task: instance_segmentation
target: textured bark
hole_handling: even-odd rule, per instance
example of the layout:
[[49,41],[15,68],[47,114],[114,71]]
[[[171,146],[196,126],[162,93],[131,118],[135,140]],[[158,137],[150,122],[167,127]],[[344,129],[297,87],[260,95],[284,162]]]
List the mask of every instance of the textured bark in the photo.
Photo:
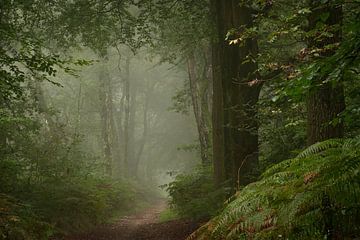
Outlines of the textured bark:
[[[307,127],[307,141],[308,145],[331,138],[338,138],[343,136],[344,128],[342,123],[333,124],[331,123],[345,108],[345,104],[344,89],[341,81],[337,82],[326,82],[328,76],[324,76],[313,80],[308,96],[307,101],[308,120]],[[309,30],[314,29],[319,20],[319,16],[325,13],[329,13],[329,16],[325,24],[332,25],[341,24],[342,18],[342,10],[341,6],[336,7],[318,3],[318,1],[311,1],[311,6],[313,10],[309,17]],[[326,45],[339,42],[341,39],[341,32],[339,29],[333,36],[318,42],[312,38],[308,42],[310,48],[322,48]],[[323,57],[331,56],[335,52],[331,51],[321,53]]]
[[[217,23],[216,30],[217,35],[213,53],[213,64],[214,100],[213,119],[214,137],[213,141],[214,147],[214,160],[217,156],[219,162],[215,164],[215,172],[221,174],[222,165],[225,165],[225,178],[232,180],[233,184],[242,185],[247,184],[253,180],[258,164],[258,124],[256,120],[257,111],[256,106],[261,88],[261,84],[257,84],[256,77],[257,64],[252,61],[245,61],[249,55],[256,56],[258,51],[257,43],[256,39],[247,39],[242,46],[231,46],[224,39],[230,29],[237,29],[242,26],[250,27],[252,24],[251,10],[244,6],[240,6],[237,0],[225,1],[218,0],[212,2],[215,10]],[[221,169],[216,170],[217,166]],[[219,146],[223,143],[223,147]]]
[[[224,115],[223,92],[222,80],[221,61],[220,56],[221,44],[222,40],[217,32],[217,35],[212,38],[212,74],[213,92],[212,103],[213,101],[212,110],[212,127],[213,161],[215,182],[219,185],[223,183],[226,179],[225,170],[225,156],[224,123]],[[220,26],[220,17],[218,13],[219,1],[217,0],[211,0],[211,12],[214,19],[214,23],[216,31]]]

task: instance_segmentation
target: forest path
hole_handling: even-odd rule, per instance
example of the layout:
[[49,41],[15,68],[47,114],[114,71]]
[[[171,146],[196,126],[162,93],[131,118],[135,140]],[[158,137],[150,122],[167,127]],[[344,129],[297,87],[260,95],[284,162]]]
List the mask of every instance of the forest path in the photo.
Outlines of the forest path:
[[153,206],[138,214],[123,217],[115,223],[111,225],[97,228],[90,232],[85,234],[77,235],[65,238],[67,240],[183,240],[197,228],[197,224],[186,220],[177,220],[161,223],[158,222],[159,216],[162,211],[166,209],[167,205],[165,200],[160,200],[153,204]]

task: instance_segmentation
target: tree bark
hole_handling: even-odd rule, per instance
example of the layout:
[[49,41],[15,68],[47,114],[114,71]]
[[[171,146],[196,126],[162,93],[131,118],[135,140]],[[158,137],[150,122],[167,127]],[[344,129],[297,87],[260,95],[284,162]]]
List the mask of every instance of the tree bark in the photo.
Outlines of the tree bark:
[[213,150],[213,156],[214,176],[216,184],[219,185],[223,183],[226,179],[225,166],[225,145],[224,118],[223,88],[222,80],[221,61],[220,57],[221,45],[223,40],[219,32],[220,24],[221,18],[220,20],[219,8],[221,4],[218,0],[211,0],[211,12],[214,19],[215,36],[212,37],[212,79],[213,83],[212,118],[212,128]]
[[[256,39],[246,39],[241,46],[229,45],[224,39],[230,29],[237,29],[251,26],[253,22],[251,11],[248,7],[239,5],[238,1],[234,0],[229,1],[215,0],[212,3],[215,15],[216,23],[216,37],[213,48],[213,89],[214,95],[213,114],[213,127],[214,163],[216,180],[231,179],[233,185],[245,185],[253,181],[255,176],[258,165],[258,133],[257,110],[256,106],[262,85],[258,84],[256,72],[258,67],[256,62],[251,60],[247,61],[249,56],[256,57],[258,50]],[[221,176],[224,171],[226,176]],[[240,29],[239,34],[244,30]]]
[[[333,82],[326,81],[329,76],[322,76],[312,81],[310,90],[307,99],[307,142],[309,146],[317,142],[332,138],[338,138],[343,137],[344,131],[344,127],[342,121],[333,122],[345,108],[344,88],[341,81]],[[341,25],[342,19],[342,6],[331,6],[329,3],[327,4],[318,3],[318,1],[312,0],[311,3],[312,12],[309,17],[309,30],[315,29],[318,22],[321,21],[320,16],[327,13],[330,14],[324,24],[332,26],[337,25]],[[321,49],[330,44],[334,44],[341,41],[341,30],[337,30],[332,36],[320,41],[309,39],[308,44],[310,48],[317,48]],[[335,51],[325,51],[321,53],[321,57],[327,57],[333,55]]]
[[[207,124],[207,110],[208,112],[207,105],[203,105],[203,99],[207,97],[205,95],[206,91],[203,89],[205,87],[203,82],[208,81],[203,73],[202,80],[198,76],[196,68],[197,63],[192,52],[188,58],[187,64],[188,68],[189,79],[191,96],[193,109],[197,127],[200,146],[200,154],[203,165],[210,165],[210,158],[209,153],[210,149],[209,136],[209,132]],[[203,67],[206,68],[206,66]]]

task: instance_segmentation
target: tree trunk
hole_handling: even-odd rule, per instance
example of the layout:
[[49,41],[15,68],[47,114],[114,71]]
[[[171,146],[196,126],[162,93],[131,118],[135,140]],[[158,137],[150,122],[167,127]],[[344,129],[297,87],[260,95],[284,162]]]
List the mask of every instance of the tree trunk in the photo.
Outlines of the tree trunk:
[[80,79],[79,86],[79,87],[77,99],[77,116],[74,131],[74,135],[76,136],[80,135],[79,134],[81,123],[81,117],[82,99],[82,82]]
[[135,173],[137,178],[139,178],[138,173],[140,160],[144,150],[147,138],[149,127],[148,128],[149,123],[148,118],[148,112],[150,99],[152,92],[152,87],[149,86],[149,80],[147,83],[147,90],[145,94],[144,101],[143,121],[143,133],[142,138],[138,144],[139,148],[135,157],[134,162],[134,167]]
[[220,57],[221,45],[223,39],[217,32],[220,26],[220,15],[218,9],[221,4],[218,0],[211,0],[211,12],[214,17],[214,23],[216,31],[216,35],[212,39],[212,79],[213,83],[212,114],[212,127],[213,149],[213,156],[214,176],[216,184],[219,185],[223,183],[226,179],[225,166],[225,145],[224,118],[223,88],[222,81],[221,61]]
[[[196,61],[194,55],[191,53],[189,56],[187,61],[190,87],[191,96],[193,109],[197,127],[200,146],[200,154],[203,166],[210,164],[209,150],[210,150],[209,136],[209,132],[207,124],[207,120],[206,118],[208,109],[206,109],[208,106],[203,104],[203,99],[205,98],[204,94],[207,92],[201,89],[205,87],[201,83],[209,80],[206,79],[204,73],[201,79],[198,76],[196,69]],[[206,66],[203,67],[206,68]]]
[[43,114],[46,124],[45,124],[50,132],[56,132],[56,125],[53,119],[51,114],[50,114],[48,105],[45,99],[44,91],[41,85],[42,82],[40,80],[36,80],[35,78],[34,90],[33,88],[36,104],[37,104],[38,112],[42,114]]
[[125,84],[124,94],[125,98],[125,102],[124,107],[125,105],[125,112],[124,110],[125,115],[124,124],[124,172],[125,176],[129,176],[129,132],[130,112],[130,81],[129,77],[130,65],[130,60],[129,56],[126,60],[125,71],[125,76],[124,78]]
[[135,153],[135,145],[136,147],[135,138],[135,128],[136,120],[137,100],[136,102],[137,94],[137,84],[135,80],[137,79],[133,78],[131,83],[130,90],[130,112],[128,128],[128,146],[127,144],[128,150],[128,162],[129,166],[130,176],[136,178],[137,174],[136,158]]
[[[338,138],[343,136],[344,129],[342,122],[338,121],[336,123],[332,121],[338,117],[341,112],[345,109],[345,105],[344,88],[341,82],[327,82],[328,75],[312,80],[311,87],[307,99],[308,122],[307,125],[307,142],[309,146],[317,142],[332,138]],[[329,13],[329,15],[325,22],[325,24],[332,26],[339,24],[341,26],[342,18],[342,6],[330,6],[330,4],[322,4],[317,1],[312,0],[311,3],[312,12],[309,17],[309,30],[315,29],[318,22],[320,22],[323,14]],[[320,41],[309,39],[308,43],[310,48],[316,48],[323,49],[326,45],[341,42],[341,31],[337,30],[332,36]],[[326,51],[321,53],[321,57],[327,57],[333,55],[335,51]]]
[[110,176],[112,176],[112,172],[113,158],[112,154],[113,138],[113,123],[112,125],[113,117],[113,111],[112,113],[113,106],[111,82],[110,77],[104,65],[99,73],[100,89],[100,101],[102,104],[101,109],[102,131],[103,144],[104,150],[103,150],[106,167],[106,173]]
[[[116,160],[116,164],[117,172],[119,175],[123,174],[124,167],[124,163],[123,159],[124,155],[124,125],[123,118],[124,112],[125,92],[123,92],[118,106],[117,109],[114,105],[114,134],[116,137],[116,142],[114,152],[114,160]],[[125,86],[125,82],[123,82],[124,84]],[[114,165],[115,167],[115,162]]]
[[217,23],[216,30],[217,36],[214,43],[213,58],[213,89],[214,95],[213,116],[214,140],[213,138],[215,175],[218,174],[217,179],[224,179],[221,175],[225,166],[225,178],[230,179],[234,185],[245,185],[253,181],[255,176],[258,165],[258,133],[257,110],[256,106],[261,88],[261,84],[257,84],[257,63],[253,61],[247,61],[249,56],[257,57],[258,49],[256,39],[246,39],[241,46],[230,45],[224,40],[229,29],[237,29],[242,26],[249,27],[252,25],[252,21],[251,11],[248,7],[239,5],[238,1],[234,0],[228,1],[216,0],[212,2],[214,10],[216,14],[215,18]]

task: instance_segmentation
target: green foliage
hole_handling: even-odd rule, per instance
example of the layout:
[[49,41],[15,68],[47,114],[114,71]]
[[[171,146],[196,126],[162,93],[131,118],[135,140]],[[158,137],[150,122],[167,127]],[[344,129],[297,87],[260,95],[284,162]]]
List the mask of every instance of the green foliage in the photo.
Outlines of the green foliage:
[[19,110],[13,114],[5,110],[0,119],[0,129],[6,141],[0,143],[0,239],[47,239],[51,235],[87,230],[97,224],[103,223],[129,209],[134,209],[138,203],[135,199],[141,190],[132,184],[121,181],[112,180],[104,174],[104,167],[102,161],[81,151],[80,147],[81,139],[75,135],[59,121],[55,121],[56,114],[45,112],[40,114],[33,107],[26,110],[27,116]]
[[28,197],[32,205],[45,220],[50,223],[59,231],[63,233],[84,231],[94,226],[105,222],[110,218],[118,215],[122,213],[127,209],[131,207],[135,207],[134,202],[135,193],[130,189],[130,185],[118,182],[113,182],[109,180],[91,179],[82,179],[84,180],[62,182],[58,180],[53,182],[47,182],[35,187]]
[[345,239],[360,234],[360,205],[358,200],[360,196],[360,137],[352,139],[340,140],[335,139],[316,144],[308,148],[297,157],[280,163],[267,170],[260,181],[252,183],[237,193],[234,201],[229,204],[221,214],[213,219],[192,235],[189,239],[321,239],[338,238]]
[[178,219],[179,218],[180,218],[179,214],[172,208],[167,208],[167,209],[160,213],[159,218],[159,222],[165,222]]
[[51,225],[45,222],[41,221],[32,208],[16,199],[4,194],[0,194],[0,239],[9,239],[20,240],[24,239],[31,240],[44,240],[49,238],[53,233],[53,229]]
[[167,190],[171,198],[170,205],[182,217],[194,219],[206,219],[217,214],[219,210],[223,207],[223,201],[225,197],[225,190],[222,188],[217,188],[214,183],[211,170],[208,168],[201,167],[189,174],[181,174],[177,175],[174,181],[167,186]]
[[156,36],[151,39],[155,52],[161,55],[163,61],[175,63],[180,61],[187,57],[190,52],[192,52],[198,48],[203,48],[206,43],[207,42],[212,31],[209,14],[209,2],[204,0],[192,1],[187,0],[174,2],[171,0],[156,1],[150,0],[139,1],[137,5],[140,10],[140,15],[139,17],[144,25],[142,29],[151,29],[152,33],[151,34]]
[[263,95],[259,102],[259,121],[261,124],[259,130],[260,153],[259,158],[262,172],[270,166],[286,159],[295,157],[299,151],[305,147],[306,128],[305,107],[303,103],[296,103],[283,99],[274,101],[270,100],[275,97],[274,94],[277,82],[273,83],[263,87]]
[[[135,201],[136,193],[134,186],[122,181],[116,181],[97,176],[85,176],[79,171],[70,175],[56,176],[59,174],[58,167],[54,169],[47,162],[48,170],[43,172],[37,172],[33,170],[28,171],[30,165],[11,160],[1,160],[0,165],[1,174],[0,179],[1,186],[0,191],[2,194],[0,198],[0,220],[2,228],[0,230],[0,239],[42,239],[57,232],[61,234],[86,230],[98,224],[106,222],[112,217],[122,214],[128,209],[132,209],[136,207],[138,202]],[[86,168],[81,170],[86,173]],[[83,168],[87,166],[82,165]]]
[[[0,195],[0,239],[46,239],[56,233],[64,234],[72,232],[77,232],[86,230],[94,226],[105,222],[113,216],[116,216],[122,213],[127,209],[136,207],[134,202],[135,192],[131,189],[130,185],[119,182],[113,182],[109,180],[92,179],[80,180],[77,181],[73,179],[72,181],[67,180],[63,181],[60,180],[29,186],[30,190],[25,190],[15,198],[5,195]],[[25,186],[12,186],[19,189]]]

